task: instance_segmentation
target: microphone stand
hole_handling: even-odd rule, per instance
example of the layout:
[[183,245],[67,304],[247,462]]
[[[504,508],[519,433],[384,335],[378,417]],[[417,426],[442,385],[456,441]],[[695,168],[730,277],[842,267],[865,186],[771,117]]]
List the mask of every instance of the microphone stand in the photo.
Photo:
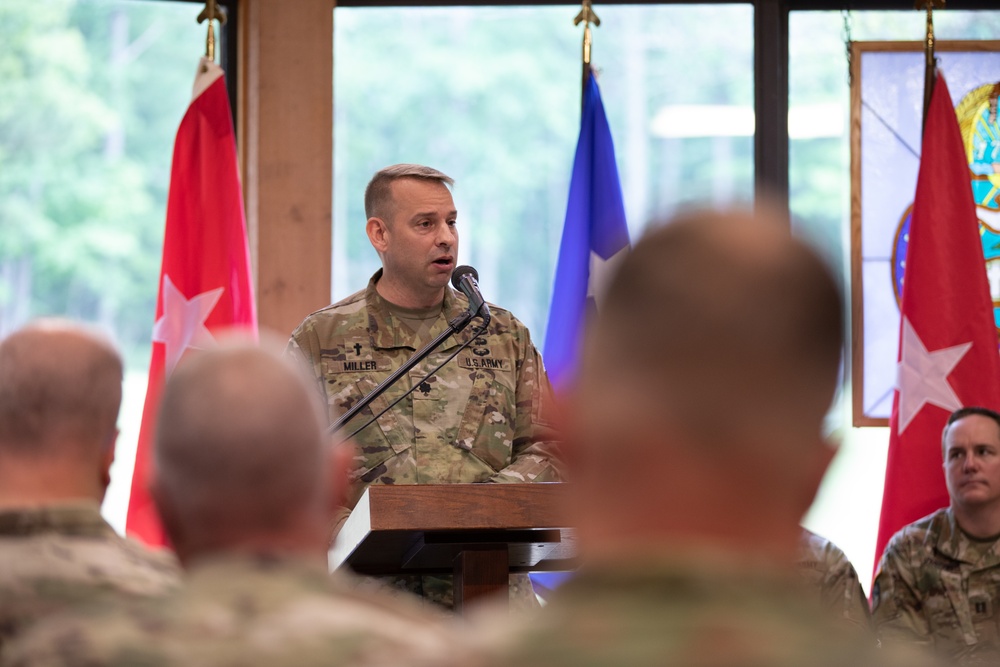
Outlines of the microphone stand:
[[[368,394],[338,419],[327,431],[332,434],[340,431],[346,424],[374,401],[438,347],[449,337],[463,330],[479,312],[482,306],[474,312],[468,309],[450,321],[446,329],[434,339],[415,353],[401,366],[378,385]],[[420,383],[416,384],[395,402],[397,402],[416,389]],[[485,331],[490,319],[487,315],[480,331]],[[381,415],[380,413],[361,429],[366,427]],[[436,373],[440,366],[430,374]]]

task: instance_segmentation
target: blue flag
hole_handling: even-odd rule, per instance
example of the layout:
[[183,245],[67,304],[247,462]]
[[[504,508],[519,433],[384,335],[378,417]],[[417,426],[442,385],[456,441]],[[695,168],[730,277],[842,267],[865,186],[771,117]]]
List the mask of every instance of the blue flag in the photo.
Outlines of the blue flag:
[[624,255],[630,245],[612,138],[594,73],[591,68],[585,84],[580,132],[575,157],[543,353],[546,369],[556,390],[566,387],[574,377],[587,313],[597,307],[595,296],[600,293],[601,279],[611,260]]

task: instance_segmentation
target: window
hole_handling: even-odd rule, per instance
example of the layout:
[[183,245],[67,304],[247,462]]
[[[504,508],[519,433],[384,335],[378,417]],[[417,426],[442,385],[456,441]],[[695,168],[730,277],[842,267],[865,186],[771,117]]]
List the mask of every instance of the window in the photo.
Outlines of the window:
[[204,28],[195,22],[201,5],[184,2],[117,0],[49,0],[42,6],[30,0],[0,1],[0,334],[8,333],[36,316],[59,315],[96,323],[114,333],[126,359],[124,398],[119,424],[122,432],[103,513],[118,530],[123,531],[134,453],[145,392],[165,218],[165,207],[174,135],[188,103],[198,59],[204,48]]
[[[579,124],[582,28],[572,25],[578,7],[337,8],[334,12],[335,159],[333,293],[336,300],[364,287],[379,263],[364,233],[363,190],[370,176],[381,167],[398,162],[424,162],[454,177],[461,243],[459,261],[477,266],[485,296],[526,321],[538,346],[542,345]],[[753,187],[753,10],[749,5],[683,6],[613,6],[597,7],[603,25],[594,29],[593,61],[613,135],[629,226],[635,239],[648,221],[667,216],[682,203],[751,198]],[[713,26],[727,25],[727,40],[721,43]]]
[[[925,13],[910,11],[790,12],[789,66],[790,204],[795,220],[795,230],[815,242],[843,276],[844,293],[849,295],[850,161],[849,131],[850,99],[845,25],[849,26],[850,38],[859,41],[887,40],[920,41],[924,35]],[[805,523],[838,544],[851,558],[867,591],[871,579],[889,436],[887,428],[852,428],[850,391],[847,386],[829,420],[843,443]],[[990,39],[1000,32],[1000,11],[960,11],[950,10],[934,12],[936,39]],[[802,133],[804,119],[808,119],[813,129]]]

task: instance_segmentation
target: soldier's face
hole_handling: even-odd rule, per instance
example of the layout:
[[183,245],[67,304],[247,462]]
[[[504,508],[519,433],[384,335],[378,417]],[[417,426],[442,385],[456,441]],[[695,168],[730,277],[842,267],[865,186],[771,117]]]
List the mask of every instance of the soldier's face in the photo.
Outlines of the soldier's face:
[[944,465],[948,490],[953,503],[966,508],[974,508],[990,504],[1000,503],[1000,427],[990,418],[980,415],[969,415],[958,420],[949,427],[944,437]]
[[457,214],[451,193],[445,185],[439,182],[413,178],[403,178],[392,183],[393,203],[392,219],[387,222],[382,247],[378,249],[382,255],[385,277],[395,282],[406,285],[415,292],[443,290],[455,267],[458,250]]

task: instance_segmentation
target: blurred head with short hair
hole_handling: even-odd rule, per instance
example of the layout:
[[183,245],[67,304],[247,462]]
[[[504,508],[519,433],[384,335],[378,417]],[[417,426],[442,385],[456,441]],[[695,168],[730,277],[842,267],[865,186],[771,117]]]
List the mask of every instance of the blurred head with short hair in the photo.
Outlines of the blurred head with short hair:
[[592,552],[659,548],[678,544],[678,538],[794,556],[799,533],[798,521],[809,506],[832,453],[820,432],[837,384],[843,336],[842,300],[833,276],[816,254],[792,235],[780,216],[757,210],[694,210],[653,228],[638,242],[617,273],[588,341],[568,429],[578,455],[576,476],[582,536]]
[[327,526],[340,494],[350,448],[340,447],[336,456],[328,446],[323,411],[315,391],[291,362],[256,347],[237,344],[192,355],[178,366],[166,384],[159,413],[155,444],[153,496],[182,563],[205,553],[233,550],[325,553]]
[[110,479],[109,472],[118,431],[116,426],[122,395],[123,364],[120,355],[107,337],[81,324],[59,319],[46,319],[36,321],[11,334],[0,343],[0,504],[7,506],[39,505],[71,499],[102,500]]

